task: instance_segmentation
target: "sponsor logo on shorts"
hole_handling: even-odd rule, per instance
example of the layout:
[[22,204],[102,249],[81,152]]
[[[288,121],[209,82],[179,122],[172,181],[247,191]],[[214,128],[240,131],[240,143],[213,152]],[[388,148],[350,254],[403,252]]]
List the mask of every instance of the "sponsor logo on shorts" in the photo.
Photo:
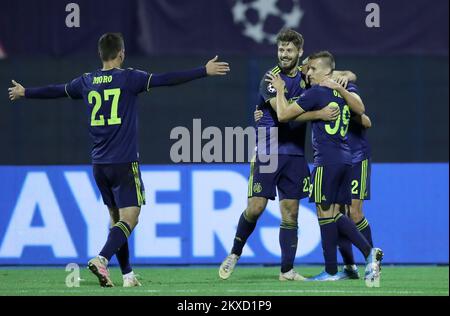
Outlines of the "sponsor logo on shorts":
[[262,187],[261,183],[255,183],[253,186],[253,192],[256,193],[260,193],[262,191]]

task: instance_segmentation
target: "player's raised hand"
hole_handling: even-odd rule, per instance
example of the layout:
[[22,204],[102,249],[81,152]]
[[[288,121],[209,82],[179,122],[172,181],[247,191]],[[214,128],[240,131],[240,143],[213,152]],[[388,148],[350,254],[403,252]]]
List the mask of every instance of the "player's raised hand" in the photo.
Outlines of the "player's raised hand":
[[326,106],[319,111],[320,117],[321,120],[326,121],[333,121],[337,119],[340,115],[340,108],[337,106]]
[[213,76],[218,75],[225,75],[230,71],[229,64],[225,62],[218,62],[218,56],[216,55],[215,57],[207,62],[206,67],[207,75]]
[[275,75],[271,73],[267,73],[266,76],[269,77],[265,79],[265,81],[270,83],[277,91],[284,91],[285,86],[285,82],[284,81],[279,74]]
[[10,100],[12,100],[13,101],[25,96],[25,89],[22,85],[18,83],[14,80],[12,80],[13,87],[8,88],[9,96]]
[[321,82],[320,81],[320,86],[322,86],[327,87],[331,89],[338,90],[342,88],[342,86],[332,79],[328,79],[330,78],[326,79]]
[[258,122],[263,116],[263,111],[259,110],[258,111],[258,106],[256,106],[256,108],[254,112],[254,118],[255,122]]

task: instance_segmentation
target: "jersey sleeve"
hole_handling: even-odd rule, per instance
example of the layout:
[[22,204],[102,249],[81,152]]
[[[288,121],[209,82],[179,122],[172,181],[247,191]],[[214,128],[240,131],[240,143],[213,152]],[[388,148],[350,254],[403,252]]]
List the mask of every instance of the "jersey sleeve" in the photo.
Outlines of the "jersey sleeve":
[[83,83],[83,76],[81,76],[74,79],[70,82],[65,85],[65,91],[68,97],[72,98],[73,99],[82,99]]
[[130,73],[128,81],[128,84],[131,91],[136,94],[147,91],[149,91],[150,87],[150,80],[152,75],[148,72],[134,69],[130,69]]
[[348,83],[347,88],[346,88],[348,92],[355,93],[358,95],[360,95],[359,90],[356,84],[352,83]]
[[317,103],[317,92],[315,89],[311,88],[302,93],[296,103],[305,111],[312,111]]
[[271,99],[276,97],[276,90],[272,85],[272,84],[266,81],[264,81],[268,78],[265,74],[260,83],[259,92],[259,93],[264,100],[264,102],[268,102]]

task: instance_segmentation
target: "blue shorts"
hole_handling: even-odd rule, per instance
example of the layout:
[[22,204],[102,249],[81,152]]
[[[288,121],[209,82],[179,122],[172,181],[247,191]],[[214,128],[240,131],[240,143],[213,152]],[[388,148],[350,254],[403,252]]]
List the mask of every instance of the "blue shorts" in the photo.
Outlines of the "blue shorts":
[[261,162],[258,156],[252,158],[248,189],[248,197],[263,197],[269,199],[274,200],[276,196],[276,191],[278,188],[279,200],[288,199],[301,199],[307,197],[309,193],[310,179],[310,171],[307,162],[303,156],[287,155],[278,155],[278,164],[276,170],[272,173],[262,173],[260,167],[264,165],[269,165],[269,162]]
[[322,204],[329,205],[333,204],[350,205],[352,197],[351,192],[351,184],[352,166],[345,164],[335,164],[323,166],[315,167],[312,173],[311,180],[312,184],[311,185],[310,196],[309,201],[318,204]]
[[131,163],[109,164],[93,164],[93,171],[94,177],[101,194],[104,204],[109,207],[118,208],[130,207],[135,206],[139,207],[145,203],[145,191],[138,162],[129,162]]
[[370,200],[370,185],[371,167],[371,163],[370,159],[366,159],[353,165],[352,170],[352,176],[351,187],[352,199],[361,200]]

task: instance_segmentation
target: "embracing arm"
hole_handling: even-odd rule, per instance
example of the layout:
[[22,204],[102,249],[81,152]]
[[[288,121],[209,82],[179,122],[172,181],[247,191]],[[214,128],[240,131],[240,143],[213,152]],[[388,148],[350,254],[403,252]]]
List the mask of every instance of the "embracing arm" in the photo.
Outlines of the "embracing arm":
[[276,90],[276,97],[271,99],[270,100],[271,105],[277,113],[277,117],[279,122],[287,122],[294,119],[305,111],[299,106],[294,106],[295,102],[290,104],[287,100],[284,93],[285,87],[285,83],[279,74],[276,75],[269,73],[267,75],[268,78],[264,81],[270,82]]
[[358,115],[362,115],[365,111],[365,107],[361,99],[357,93],[347,91],[344,87],[333,80],[331,79],[326,79],[319,84],[322,86],[324,86],[337,91],[345,100],[352,111]]
[[326,106],[320,110],[310,111],[304,112],[296,118],[295,117],[295,121],[300,122],[313,121],[315,120],[332,121],[336,120],[340,115],[340,109],[337,107]]
[[[301,122],[313,121],[314,120],[333,121],[337,119],[340,115],[340,111],[338,107],[327,106],[319,110],[304,112],[300,115],[295,118],[294,121]],[[263,111],[256,109],[254,113],[254,119],[256,123],[263,117]]]
[[283,85],[283,89],[277,89],[276,104],[276,111],[279,122],[287,122],[293,120],[304,112],[299,106],[295,106],[296,102],[289,104],[285,96],[284,91],[284,87]]
[[341,71],[335,70],[334,72],[333,70],[332,79],[334,80],[345,88],[347,87],[348,82],[356,82],[357,78],[355,74],[352,72],[347,70],[345,71]]
[[371,122],[370,117],[365,114],[361,114],[363,115],[356,115],[352,117],[352,120],[363,126],[363,127],[367,129],[372,127],[372,123]]

